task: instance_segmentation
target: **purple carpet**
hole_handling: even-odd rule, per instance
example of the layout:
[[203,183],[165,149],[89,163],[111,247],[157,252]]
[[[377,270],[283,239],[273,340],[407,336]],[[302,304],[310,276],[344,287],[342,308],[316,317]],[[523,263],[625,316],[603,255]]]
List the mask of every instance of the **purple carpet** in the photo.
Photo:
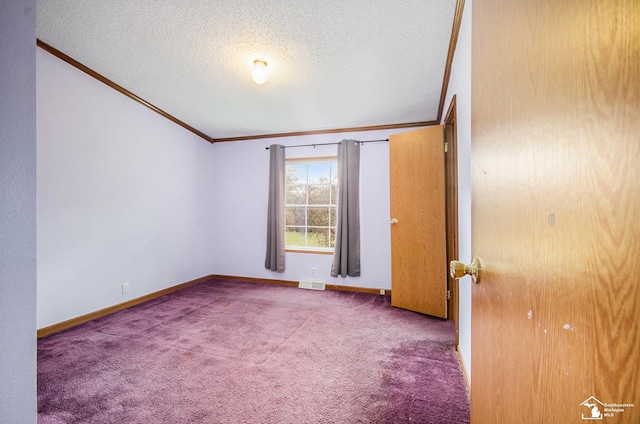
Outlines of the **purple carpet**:
[[361,293],[307,290],[290,287],[233,281],[211,280],[42,339],[38,343],[38,423],[47,423],[421,423],[469,423],[469,397],[455,350],[453,322],[438,319],[391,307],[388,297]]

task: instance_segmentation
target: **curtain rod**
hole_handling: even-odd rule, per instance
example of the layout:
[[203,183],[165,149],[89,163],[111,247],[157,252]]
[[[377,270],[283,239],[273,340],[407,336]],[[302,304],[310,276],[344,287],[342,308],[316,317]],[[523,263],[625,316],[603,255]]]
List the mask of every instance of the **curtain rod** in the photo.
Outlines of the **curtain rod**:
[[[329,143],[322,143],[308,144],[298,145],[286,146],[282,146],[282,148],[286,148],[307,147],[313,147],[327,145],[336,145],[340,143],[338,142],[333,142]],[[387,142],[390,140],[388,139],[382,139],[378,140],[374,140],[360,141],[356,140],[356,142],[361,144],[373,142]],[[267,147],[264,149],[269,150],[270,148],[271,147]]]

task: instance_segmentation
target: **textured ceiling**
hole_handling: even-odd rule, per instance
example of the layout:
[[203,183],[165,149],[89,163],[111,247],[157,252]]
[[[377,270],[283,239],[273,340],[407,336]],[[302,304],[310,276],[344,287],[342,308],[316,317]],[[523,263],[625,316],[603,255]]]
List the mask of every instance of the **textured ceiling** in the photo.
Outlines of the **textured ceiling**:
[[[456,0],[187,0],[39,0],[37,6],[37,37],[41,40],[178,119],[213,138],[220,138],[397,124],[436,120],[456,4]],[[255,58],[264,58],[269,62],[270,78],[264,86],[258,86],[250,79],[250,68]]]

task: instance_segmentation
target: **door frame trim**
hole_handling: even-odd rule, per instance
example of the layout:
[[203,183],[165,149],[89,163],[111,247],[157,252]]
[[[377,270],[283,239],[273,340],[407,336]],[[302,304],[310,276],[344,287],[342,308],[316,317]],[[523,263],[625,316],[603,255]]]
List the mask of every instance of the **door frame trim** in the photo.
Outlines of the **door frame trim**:
[[[445,174],[446,230],[447,264],[451,261],[459,259],[458,215],[458,168],[457,145],[457,118],[456,95],[454,95],[451,101],[443,122],[444,126],[444,140],[448,145],[448,150],[445,156]],[[459,340],[459,304],[458,281],[448,276],[447,281],[447,288],[451,294],[447,310],[447,319],[455,321],[455,345],[458,346]]]

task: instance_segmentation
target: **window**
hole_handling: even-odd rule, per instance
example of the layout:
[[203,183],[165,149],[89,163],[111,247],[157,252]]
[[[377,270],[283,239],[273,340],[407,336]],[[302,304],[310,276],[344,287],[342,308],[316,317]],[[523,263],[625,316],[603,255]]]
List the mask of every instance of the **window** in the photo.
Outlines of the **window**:
[[337,192],[337,176],[338,170],[336,157],[326,157],[322,158],[294,159],[286,159],[285,186],[285,249],[292,250],[332,252],[335,244]]

